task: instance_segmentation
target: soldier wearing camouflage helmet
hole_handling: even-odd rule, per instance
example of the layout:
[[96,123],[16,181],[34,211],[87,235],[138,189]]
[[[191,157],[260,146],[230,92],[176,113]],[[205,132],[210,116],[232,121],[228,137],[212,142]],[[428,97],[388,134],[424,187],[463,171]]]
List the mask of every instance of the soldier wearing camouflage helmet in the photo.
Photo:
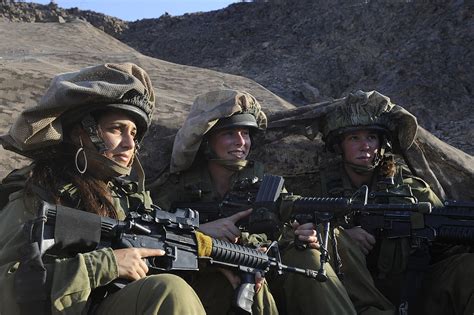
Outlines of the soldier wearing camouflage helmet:
[[[199,95],[195,100],[183,125],[176,135],[168,175],[154,182],[150,189],[156,203],[167,210],[173,203],[186,202],[221,202],[225,195],[233,190],[233,186],[245,179],[262,179],[264,174],[264,164],[247,159],[255,140],[254,135],[266,129],[267,119],[258,101],[249,93],[235,90],[218,90]],[[234,281],[235,276],[227,274],[227,278],[220,272],[209,268],[206,275],[200,274],[190,281],[201,298],[208,314],[223,314],[229,311],[234,291],[231,284],[236,285],[238,281]],[[297,300],[287,302],[288,310],[291,313],[311,314],[315,311],[312,307],[316,304],[323,314],[351,314],[355,312],[342,284],[333,282],[337,277],[332,273],[334,277],[327,283],[322,286],[318,296],[311,296],[307,301],[311,300],[311,304],[297,305]],[[255,246],[266,244],[267,235],[250,235],[241,232],[234,224],[246,216],[250,215],[251,209],[237,213],[232,216],[201,224],[200,229],[213,237]],[[265,284],[255,297],[253,308],[254,314],[277,314],[278,310],[274,300]],[[302,240],[315,245],[317,239],[312,235],[301,235]],[[307,280],[296,274],[297,282]],[[281,310],[284,314],[287,310],[283,305]],[[308,282],[315,283],[313,279],[307,279]],[[286,206],[291,202],[283,202]]]
[[[52,313],[77,314],[94,311],[98,314],[141,314],[147,312],[155,314],[205,314],[202,306],[194,291],[179,277],[164,274],[147,276],[148,269],[142,257],[165,255],[162,250],[128,248],[115,250],[106,248],[75,255],[67,253],[50,253],[44,262],[46,278],[41,280],[43,268],[28,270],[25,255],[32,255],[26,233],[21,228],[24,223],[34,218],[40,201],[44,200],[105,216],[124,219],[130,209],[142,204],[147,208],[151,203],[148,193],[143,190],[143,173],[136,157],[137,147],[150,125],[155,102],[154,91],[147,73],[133,63],[99,65],[56,76],[38,105],[22,112],[7,134],[0,138],[2,145],[7,149],[33,159],[33,164],[13,172],[1,183],[10,189],[8,201],[0,212],[0,314],[48,314]],[[119,278],[131,281],[120,290],[109,291],[108,284]],[[142,182],[137,184],[123,178],[133,170]],[[29,279],[27,284],[18,286],[20,279]],[[29,296],[24,292],[37,292]]]
[[341,145],[346,135],[360,131],[368,131],[377,136],[379,144],[375,149],[369,163],[355,163],[345,159],[344,161],[346,168],[360,174],[370,173],[381,163],[386,152],[392,151],[401,152],[409,148],[416,137],[417,127],[417,122],[415,117],[399,106],[392,104],[388,98],[376,92],[366,93],[361,91],[352,94],[342,101],[344,105],[336,106],[334,110],[327,114],[322,125],[322,132],[326,146],[329,150],[340,154],[344,153]]
[[[149,188],[155,203],[164,209],[169,209],[174,202],[197,201],[213,201],[222,199],[226,192],[230,190],[233,183],[243,178],[254,177],[262,172],[262,165],[245,160],[250,151],[250,134],[266,128],[266,117],[256,99],[248,93],[232,90],[220,90],[206,93],[197,96],[183,125],[176,135],[168,174],[151,184]],[[201,299],[207,314],[226,314],[234,309],[232,305],[237,276],[232,273],[207,267],[202,273],[194,274],[190,283]],[[215,238],[236,242],[240,235],[240,230],[233,224],[251,213],[247,210],[230,217],[211,222],[200,224],[200,230]],[[253,307],[254,314],[276,314],[277,310],[273,299],[265,285],[256,295]]]
[[[321,131],[327,148],[338,156],[321,167],[321,191],[315,192],[316,195],[335,197],[350,197],[361,185],[367,185],[370,192],[375,195],[380,192],[392,195],[383,199],[388,203],[410,203],[415,201],[429,201],[435,208],[443,204],[425,181],[413,175],[403,160],[404,153],[415,141],[417,130],[417,122],[415,117],[403,108],[392,103],[389,98],[375,91],[369,92],[358,91],[341,100],[323,117]],[[392,302],[402,314],[407,309],[406,298],[409,291],[414,288],[420,292],[416,297],[416,305],[409,305],[409,313],[438,314],[454,313],[461,314],[472,312],[474,305],[471,297],[473,292],[472,285],[464,280],[461,272],[462,266],[473,265],[473,254],[449,255],[453,248],[430,246],[430,253],[433,258],[441,261],[429,265],[415,276],[405,274],[410,267],[408,260],[412,251],[409,238],[391,239],[378,239],[360,227],[352,225],[350,221],[345,227],[338,229],[336,234],[343,263],[344,284],[358,312],[362,314],[391,314],[394,310]],[[418,286],[418,279],[422,279],[422,287]],[[381,293],[388,297],[390,303]]]

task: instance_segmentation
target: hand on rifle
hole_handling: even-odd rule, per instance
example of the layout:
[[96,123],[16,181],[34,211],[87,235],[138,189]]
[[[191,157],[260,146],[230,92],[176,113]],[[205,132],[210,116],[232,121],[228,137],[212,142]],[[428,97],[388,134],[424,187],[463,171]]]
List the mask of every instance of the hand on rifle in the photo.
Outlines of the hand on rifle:
[[317,234],[316,229],[314,224],[310,222],[309,223],[301,224],[301,225],[297,222],[296,221],[291,223],[292,226],[294,230],[295,235],[297,235],[299,240],[303,241],[303,242],[307,243],[308,247],[315,249],[319,249],[320,245],[317,238]]
[[374,236],[369,233],[362,228],[360,227],[352,227],[354,228],[346,229],[345,231],[351,238],[351,239],[355,241],[365,255],[367,255],[373,248],[376,242]]
[[145,277],[148,272],[148,267],[143,259],[143,258],[155,256],[165,256],[165,251],[160,249],[138,248],[126,248],[122,249],[113,250],[118,267],[119,274],[119,278],[122,278],[130,280],[137,280]]
[[225,218],[220,219],[200,225],[199,230],[205,234],[217,239],[226,240],[235,244],[242,233],[240,231],[235,224],[240,220],[248,216],[252,211],[252,209],[247,209]]

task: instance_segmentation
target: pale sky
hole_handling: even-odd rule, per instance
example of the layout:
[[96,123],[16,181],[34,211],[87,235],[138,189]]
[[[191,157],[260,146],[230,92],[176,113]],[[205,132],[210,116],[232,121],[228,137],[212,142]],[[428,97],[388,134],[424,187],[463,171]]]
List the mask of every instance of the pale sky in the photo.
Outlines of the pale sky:
[[[173,16],[200,11],[205,12],[224,8],[231,4],[239,0],[55,0],[60,7],[65,8],[77,7],[82,10],[90,10],[116,17],[128,21],[134,21],[138,19],[149,18],[157,18],[166,12]],[[51,0],[29,0],[41,4],[48,4]]]

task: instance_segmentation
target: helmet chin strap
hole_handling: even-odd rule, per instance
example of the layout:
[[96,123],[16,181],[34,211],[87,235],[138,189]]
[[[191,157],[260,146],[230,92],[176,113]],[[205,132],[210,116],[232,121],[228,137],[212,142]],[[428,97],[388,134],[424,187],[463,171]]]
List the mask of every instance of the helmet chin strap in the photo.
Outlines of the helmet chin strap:
[[243,160],[241,159],[235,160],[215,159],[208,159],[208,161],[211,161],[233,172],[237,172],[240,171],[246,167],[248,163],[248,160]]
[[333,145],[333,150],[337,153],[342,155],[343,159],[343,163],[353,170],[356,174],[365,175],[372,173],[374,170],[382,161],[386,151],[388,152],[392,150],[392,146],[388,138],[382,135],[381,138],[381,144],[379,149],[375,155],[372,165],[364,166],[359,165],[349,162],[345,161],[343,154],[343,150],[342,150],[340,142]]
[[344,161],[345,166],[346,165],[356,173],[360,175],[365,175],[369,174],[374,171],[374,170],[376,167],[376,165],[363,166],[354,164],[350,162]]
[[99,153],[94,149],[84,148],[88,161],[88,168],[89,172],[97,178],[105,180],[108,180],[114,177],[126,175],[130,175],[131,167],[126,167],[110,159],[104,155]]
[[94,145],[101,154],[108,150],[107,146],[106,145],[100,135],[97,124],[96,120],[93,118],[91,114],[86,114],[81,121],[81,124],[85,132],[88,134],[89,138]]
[[[379,151],[377,152],[371,165],[364,166],[355,164],[350,162],[347,162],[343,157],[344,164],[348,166],[350,168],[356,173],[362,175],[366,175],[372,173],[375,169],[381,162],[385,153],[385,145],[382,145]],[[342,151],[339,147],[339,151],[342,152]]]
[[215,163],[221,166],[230,171],[235,172],[241,171],[243,169],[247,166],[248,162],[249,161],[241,159],[233,160],[229,160],[218,158],[217,154],[214,152],[206,139],[205,145],[205,149],[204,154],[207,160]]
[[100,179],[108,180],[112,178],[131,174],[132,165],[142,165],[135,163],[137,150],[137,146],[136,145],[132,160],[128,166],[124,166],[106,157],[103,153],[107,151],[108,149],[99,132],[97,123],[93,117],[89,113],[81,120],[81,124],[95,148],[96,149],[84,148],[84,151],[89,162],[88,167],[91,174]]

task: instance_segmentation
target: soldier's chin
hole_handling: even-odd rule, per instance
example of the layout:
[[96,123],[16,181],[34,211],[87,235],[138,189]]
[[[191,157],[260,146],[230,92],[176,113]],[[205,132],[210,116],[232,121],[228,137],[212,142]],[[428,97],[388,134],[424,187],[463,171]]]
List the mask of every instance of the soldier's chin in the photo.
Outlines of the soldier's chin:
[[373,161],[373,159],[371,158],[367,159],[357,159],[354,164],[362,166],[368,166],[372,165]]
[[246,160],[247,155],[232,155],[231,153],[230,158],[230,160]]
[[130,159],[129,161],[125,161],[121,159],[113,159],[116,163],[124,167],[129,167],[130,165]]

